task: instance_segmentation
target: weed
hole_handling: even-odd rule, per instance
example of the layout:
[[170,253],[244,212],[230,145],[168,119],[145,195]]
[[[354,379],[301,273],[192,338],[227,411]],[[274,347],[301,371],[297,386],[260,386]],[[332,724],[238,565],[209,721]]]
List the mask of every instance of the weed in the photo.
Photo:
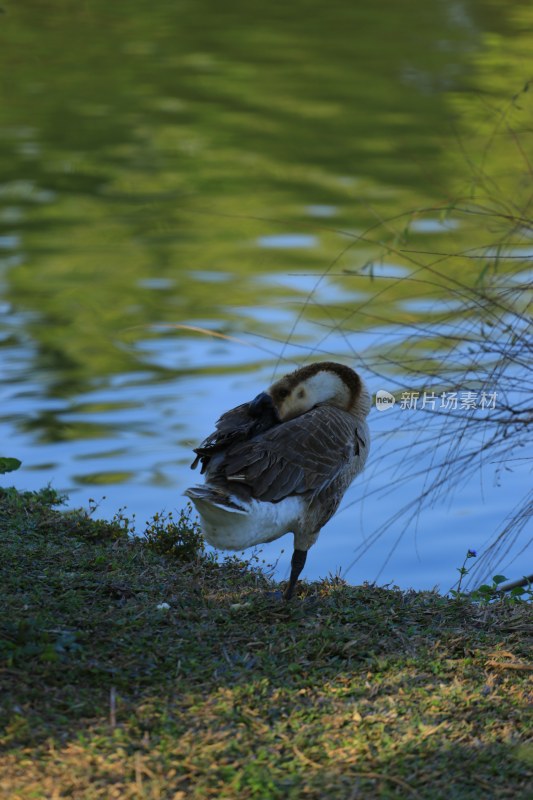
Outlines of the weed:
[[150,549],[159,554],[184,562],[193,561],[205,555],[205,545],[199,524],[191,519],[192,507],[187,503],[186,509],[179,511],[179,518],[175,520],[173,514],[156,513],[147,524],[144,534],[145,542]]
[[491,584],[483,584],[475,590],[469,592],[465,592],[461,589],[463,578],[468,575],[469,570],[466,566],[468,560],[477,556],[476,550],[468,550],[463,563],[461,567],[457,568],[460,576],[456,589],[450,589],[450,595],[457,600],[468,600],[485,604],[495,601],[510,603],[520,603],[533,601],[533,589],[531,580],[525,582],[525,585],[511,585],[508,591],[504,591],[504,585],[509,579],[503,575],[497,575],[493,576]]

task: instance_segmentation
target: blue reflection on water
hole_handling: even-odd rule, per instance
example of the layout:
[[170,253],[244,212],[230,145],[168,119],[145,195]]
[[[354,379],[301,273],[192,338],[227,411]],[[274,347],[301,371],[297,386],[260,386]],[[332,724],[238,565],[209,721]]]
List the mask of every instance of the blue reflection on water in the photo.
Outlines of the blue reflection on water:
[[282,234],[263,236],[259,237],[257,241],[258,246],[262,248],[290,249],[303,248],[312,248],[317,246],[319,240],[315,236],[307,234],[287,233],[289,234]]

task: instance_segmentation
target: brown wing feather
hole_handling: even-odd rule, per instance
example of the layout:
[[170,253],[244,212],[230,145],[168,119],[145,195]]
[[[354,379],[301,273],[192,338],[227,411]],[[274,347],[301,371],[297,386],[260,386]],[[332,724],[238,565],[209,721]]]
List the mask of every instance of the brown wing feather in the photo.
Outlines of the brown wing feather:
[[216,465],[216,474],[210,478],[245,484],[250,488],[252,496],[261,500],[276,502],[291,494],[317,493],[330,484],[345,467],[347,462],[357,455],[359,446],[356,436],[356,426],[354,418],[349,414],[333,406],[315,408],[300,416],[256,436],[251,440],[230,445],[223,459]]
[[278,423],[276,418],[267,411],[259,418],[250,414],[250,403],[244,403],[224,413],[216,423],[216,429],[194,451],[197,455],[191,467],[196,468],[198,461],[202,462],[202,473],[204,473],[212,456],[222,451],[235,443],[245,441]]

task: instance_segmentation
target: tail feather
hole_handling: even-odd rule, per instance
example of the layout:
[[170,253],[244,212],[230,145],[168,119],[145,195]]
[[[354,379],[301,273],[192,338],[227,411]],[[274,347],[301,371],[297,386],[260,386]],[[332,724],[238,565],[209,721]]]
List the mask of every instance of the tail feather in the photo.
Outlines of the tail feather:
[[215,507],[230,514],[246,514],[250,512],[245,502],[241,501],[233,495],[220,488],[207,485],[189,487],[184,493],[188,497],[192,500],[199,510],[204,511],[209,508]]

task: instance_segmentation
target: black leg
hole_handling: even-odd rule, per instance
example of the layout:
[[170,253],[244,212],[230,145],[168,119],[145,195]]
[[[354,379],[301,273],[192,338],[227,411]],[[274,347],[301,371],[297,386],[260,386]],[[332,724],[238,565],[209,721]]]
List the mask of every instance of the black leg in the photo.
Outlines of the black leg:
[[306,550],[295,549],[291,561],[291,570],[289,582],[284,593],[284,598],[287,602],[291,598],[295,587],[298,581],[299,576],[306,562],[307,552]]

